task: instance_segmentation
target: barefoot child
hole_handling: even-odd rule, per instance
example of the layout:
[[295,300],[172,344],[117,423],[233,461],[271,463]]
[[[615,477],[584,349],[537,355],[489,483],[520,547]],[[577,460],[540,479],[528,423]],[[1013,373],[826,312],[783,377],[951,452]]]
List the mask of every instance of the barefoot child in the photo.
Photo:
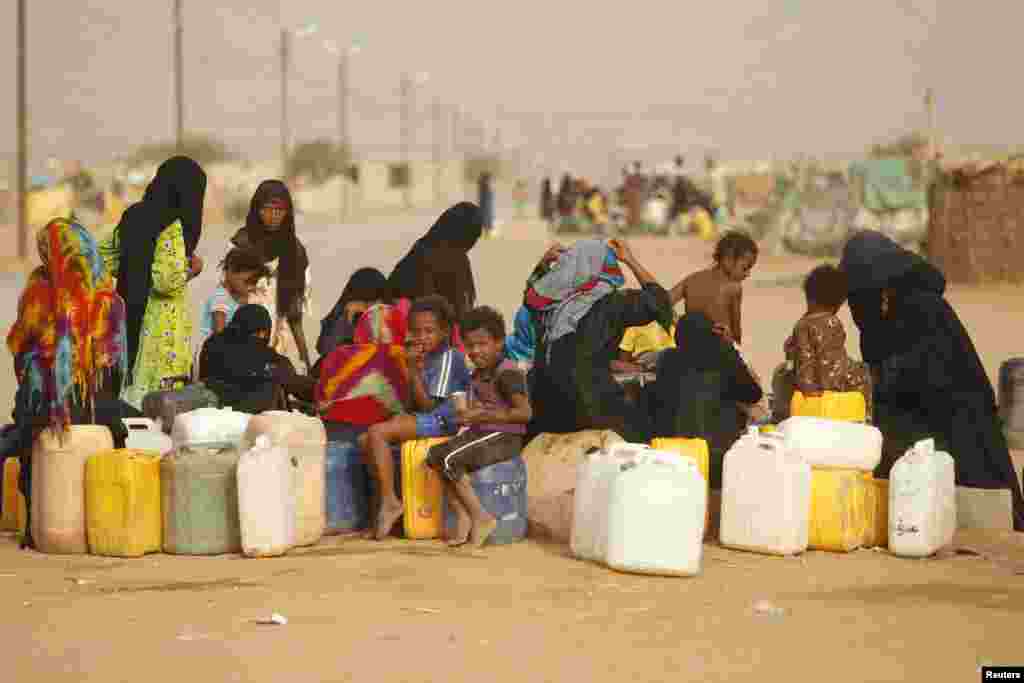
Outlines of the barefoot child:
[[394,476],[391,445],[405,441],[453,435],[457,430],[454,408],[448,397],[453,393],[467,390],[470,379],[464,356],[449,344],[455,314],[445,298],[438,296],[428,296],[414,302],[409,312],[406,342],[408,368],[411,379],[412,396],[409,404],[414,414],[402,414],[372,426],[360,437],[359,444],[365,454],[377,484],[376,495],[379,499],[379,509],[375,500],[370,515],[376,514],[376,525],[371,525],[369,533],[378,540],[385,539],[403,512],[402,504],[394,492]]
[[845,347],[846,337],[843,325],[836,315],[848,296],[846,275],[833,265],[822,265],[812,270],[805,280],[804,289],[807,302],[807,312],[795,325],[793,333],[783,346],[787,359],[793,366],[796,389],[806,396],[821,396],[824,391],[846,392],[859,391],[864,395],[867,409],[867,419],[871,419],[872,393],[869,373],[865,365],[849,358]]
[[489,307],[480,307],[470,311],[460,323],[467,352],[475,367],[470,388],[472,396],[466,409],[456,408],[456,420],[466,429],[453,439],[430,449],[427,464],[441,475],[448,496],[456,515],[456,528],[448,530],[449,545],[455,547],[468,543],[477,548],[482,547],[497,525],[496,519],[483,508],[466,474],[488,466],[514,458],[521,452],[526,426],[533,416],[527,395],[525,375],[515,362],[507,357],[504,350],[505,322],[501,314]]
[[718,332],[737,345],[742,343],[741,319],[742,283],[748,277],[758,258],[758,246],[751,237],[739,232],[729,232],[720,239],[714,252],[715,266],[687,276],[670,291],[670,299],[673,307],[681,300],[685,300],[685,313],[701,312],[708,316]]
[[270,270],[255,253],[232,247],[219,265],[224,275],[221,283],[205,303],[201,314],[198,350],[202,349],[207,339],[225,329],[239,307],[247,303],[250,291],[255,287],[260,279],[270,275]]

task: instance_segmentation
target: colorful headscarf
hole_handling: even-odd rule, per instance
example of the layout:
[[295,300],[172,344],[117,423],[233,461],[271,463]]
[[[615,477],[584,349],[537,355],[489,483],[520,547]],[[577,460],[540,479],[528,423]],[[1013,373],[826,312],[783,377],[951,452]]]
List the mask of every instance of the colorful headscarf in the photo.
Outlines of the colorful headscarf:
[[316,400],[320,406],[323,419],[330,422],[367,426],[384,421],[404,410],[404,397],[408,394],[409,378],[403,345],[405,334],[405,319],[395,307],[381,304],[372,307],[362,316],[356,328],[355,344],[339,346],[323,359],[319,381],[316,387]]
[[614,251],[605,240],[581,240],[561,254],[547,273],[532,283],[525,295],[524,304],[540,316],[542,331],[542,342],[546,345],[548,359],[550,359],[551,345],[560,338],[574,332],[579,322],[598,301],[622,287],[625,281]]
[[81,225],[64,219],[55,219],[37,233],[37,245],[42,263],[31,275],[19,301],[18,318],[7,336],[8,348],[14,356],[19,383],[28,384],[30,412],[37,415],[47,415],[54,429],[62,430],[70,424],[70,402],[73,398],[85,405],[91,405],[107,371],[119,371],[123,379],[126,372],[125,304],[115,290],[112,278],[105,268],[95,238]]

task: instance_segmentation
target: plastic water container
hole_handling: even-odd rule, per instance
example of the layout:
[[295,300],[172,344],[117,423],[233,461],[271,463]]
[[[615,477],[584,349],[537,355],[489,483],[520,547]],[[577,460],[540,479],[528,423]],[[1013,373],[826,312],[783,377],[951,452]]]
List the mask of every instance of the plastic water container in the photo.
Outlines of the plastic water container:
[[824,391],[821,396],[809,397],[797,390],[793,394],[790,406],[790,416],[816,417],[840,421],[861,422],[866,421],[866,401],[864,395],[859,391],[845,392]]
[[851,469],[831,469],[814,467],[812,471],[811,485],[810,524],[809,548],[834,552],[850,552],[862,547],[869,530],[869,482],[863,471]]
[[207,407],[180,414],[175,417],[171,431],[171,437],[175,448],[187,447],[194,448],[220,448],[240,445],[251,417],[248,413],[234,411],[228,407],[223,409]]
[[237,476],[237,467],[241,452],[235,447],[218,449],[188,448],[177,450],[162,458],[160,466],[161,480],[161,506],[163,521],[163,549],[165,553],[183,555],[215,555],[241,552]]
[[635,444],[618,444],[609,448],[586,454],[577,468],[577,481],[573,496],[574,509],[570,542],[570,549],[574,556],[581,560],[599,561],[603,559],[606,536],[609,486],[612,479],[619,474],[623,465],[633,462],[640,453],[650,451],[649,447],[641,447]]
[[295,546],[296,539],[295,518],[295,481],[298,460],[281,447],[272,445],[268,437],[259,435],[251,449],[243,453],[238,462],[238,489],[239,519],[243,554],[249,557],[269,557],[282,555]]
[[[525,539],[527,528],[527,472],[525,462],[518,457],[482,468],[469,475],[471,484],[483,508],[497,520],[497,527],[488,538],[487,545],[497,545],[517,542]],[[449,529],[455,525],[455,515],[450,505],[446,505],[447,512],[446,521]]]
[[884,548],[888,546],[888,518],[889,496],[889,481],[885,479],[875,479],[871,473],[863,473],[867,486],[867,496],[866,501],[867,523],[866,531],[862,547],[867,548],[879,547]]
[[707,497],[706,482],[694,461],[671,454],[667,457],[646,455],[626,465],[610,484],[605,561],[610,568],[623,572],[677,576],[691,576],[700,573]]
[[880,463],[882,451],[882,434],[875,426],[815,417],[794,416],[778,424],[777,432],[783,435],[788,449],[813,467],[831,469],[848,469],[864,471],[871,471]]
[[174,449],[174,444],[172,438],[165,434],[157,423],[153,419],[142,417],[144,418],[125,418],[123,422],[128,431],[128,437],[126,443],[126,449],[152,452],[162,456]]
[[406,538],[420,540],[439,538],[443,535],[444,517],[444,496],[443,483],[438,473],[425,464],[431,447],[448,441],[450,437],[441,437],[403,442],[401,448],[401,496],[403,504],[403,527]]
[[25,500],[18,488],[18,481],[20,474],[20,462],[18,457],[9,457],[4,461],[3,468],[2,516],[0,516],[0,531],[12,531],[23,532],[26,523],[27,513]]
[[370,476],[357,443],[358,433],[354,430],[335,429],[328,432],[329,439],[326,449],[325,484],[326,525],[324,534],[331,535],[341,534],[366,529],[368,522],[370,489],[369,480]]
[[95,555],[118,557],[137,557],[162,550],[162,530],[160,470],[160,456],[152,452],[125,449],[101,452],[90,457],[86,463],[85,492],[89,551]]
[[724,456],[720,536],[721,545],[731,548],[773,555],[787,556],[804,552],[808,548],[811,487],[811,467],[786,447],[783,438],[753,433],[736,442]]
[[267,436],[272,445],[281,446],[297,462],[294,494],[296,515],[295,525],[297,546],[308,546],[317,543],[323,536],[327,527],[326,512],[326,458],[327,436],[323,421],[297,412],[267,411],[251,418],[246,429],[243,447],[253,444],[260,435]]
[[955,476],[954,460],[949,453],[935,450],[934,439],[926,439],[917,443],[895,462],[890,472],[889,501],[889,549],[894,554],[907,557],[926,557],[951,544],[957,527]]
[[112,435],[107,427],[95,425],[74,425],[60,437],[51,429],[43,430],[34,444],[32,457],[31,508],[31,533],[38,552],[53,554],[84,554],[88,552],[87,529],[85,509],[85,466],[90,456],[113,448]]

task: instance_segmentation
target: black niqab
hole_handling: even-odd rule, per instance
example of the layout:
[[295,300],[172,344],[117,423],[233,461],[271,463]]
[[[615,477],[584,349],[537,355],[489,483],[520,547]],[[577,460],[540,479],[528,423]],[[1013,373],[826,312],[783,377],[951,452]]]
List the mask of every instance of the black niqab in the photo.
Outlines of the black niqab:
[[143,319],[152,287],[152,273],[157,241],[165,228],[177,220],[181,222],[187,257],[192,257],[200,238],[202,229],[203,205],[207,180],[206,175],[198,163],[188,157],[176,156],[161,164],[145,192],[143,199],[130,207],[124,212],[116,229],[116,241],[120,253],[117,277],[117,289],[126,306],[127,357],[128,371],[126,382],[130,384],[139,347]]

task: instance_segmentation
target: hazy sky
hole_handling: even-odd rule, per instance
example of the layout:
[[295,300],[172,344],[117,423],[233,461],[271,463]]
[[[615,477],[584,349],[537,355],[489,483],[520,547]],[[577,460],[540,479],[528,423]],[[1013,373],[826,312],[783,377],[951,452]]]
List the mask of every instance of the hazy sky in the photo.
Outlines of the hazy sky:
[[[420,88],[419,154],[428,155],[432,132],[426,98],[440,97],[446,111],[456,104],[481,122],[501,124],[503,142],[579,167],[607,166],[625,157],[663,158],[677,148],[695,155],[711,147],[734,159],[798,153],[855,154],[872,141],[924,124],[922,98],[927,84],[936,87],[940,128],[947,137],[962,143],[1016,142],[1022,95],[1016,91],[1016,47],[1024,18],[1024,3],[1013,0],[732,0],[601,3],[578,0],[346,2],[319,0],[185,0],[186,125],[191,129],[215,132],[250,157],[273,157],[279,141],[279,29],[317,20],[320,33],[295,43],[291,117],[295,140],[336,134],[336,62],[321,41],[362,39],[364,48],[351,64],[353,97],[350,133],[364,156],[397,154],[399,77],[402,70],[430,72],[431,80]],[[173,135],[171,0],[30,0],[29,5],[29,104],[33,161],[52,155],[97,160]],[[4,30],[0,83],[9,95],[0,109],[0,157],[14,155],[14,0],[0,4],[0,26]]]

